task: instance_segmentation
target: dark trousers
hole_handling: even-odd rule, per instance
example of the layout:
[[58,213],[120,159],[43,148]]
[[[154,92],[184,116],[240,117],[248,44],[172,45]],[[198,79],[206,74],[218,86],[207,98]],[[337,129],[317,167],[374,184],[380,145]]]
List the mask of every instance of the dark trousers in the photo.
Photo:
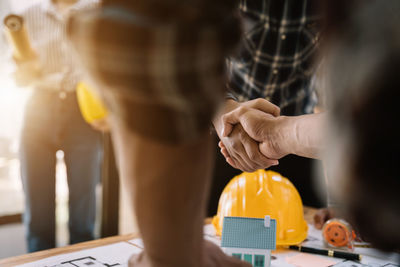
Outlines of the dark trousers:
[[100,181],[102,157],[101,140],[101,133],[93,130],[83,119],[80,113],[75,93],[59,94],[58,92],[42,91],[37,90],[33,94],[27,104],[21,137],[20,148],[21,176],[25,194],[25,205],[24,222],[27,232],[28,250],[31,252],[55,247],[55,190],[56,150],[63,150],[66,166],[69,191],[69,222],[70,242],[75,243],[93,239],[95,220],[95,186]]

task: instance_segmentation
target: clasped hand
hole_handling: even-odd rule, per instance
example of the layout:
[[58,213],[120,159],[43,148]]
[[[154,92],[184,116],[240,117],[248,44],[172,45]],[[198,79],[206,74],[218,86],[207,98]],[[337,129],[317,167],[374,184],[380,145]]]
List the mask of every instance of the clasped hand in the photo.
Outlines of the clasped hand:
[[275,105],[264,99],[257,99],[240,104],[235,108],[221,117],[222,129],[220,136],[221,140],[219,144],[222,153],[230,165],[243,171],[251,172],[260,169],[264,169],[277,164],[279,159],[290,153],[284,141],[285,140],[284,123],[284,118],[280,116],[280,109]]

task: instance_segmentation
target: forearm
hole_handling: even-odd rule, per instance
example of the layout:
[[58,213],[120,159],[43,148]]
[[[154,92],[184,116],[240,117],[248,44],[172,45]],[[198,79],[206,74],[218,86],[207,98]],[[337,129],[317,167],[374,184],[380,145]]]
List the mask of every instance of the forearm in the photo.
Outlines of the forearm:
[[324,148],[323,133],[323,126],[326,118],[326,114],[322,113],[317,114],[312,114],[299,116],[289,117],[281,117],[284,121],[282,129],[283,133],[281,135],[282,142],[286,143],[287,149],[291,154],[295,154],[301,156],[312,158],[320,158],[322,152]]
[[152,266],[200,266],[203,240],[202,231],[205,213],[204,214],[212,166],[212,150],[210,137],[207,132],[203,137],[194,143],[186,145],[165,145],[140,138],[133,145],[136,151],[134,157],[129,159],[130,164],[135,164],[132,168],[135,172],[126,177],[130,183],[127,188],[134,193],[134,204],[140,230],[145,246],[145,252],[150,261]]

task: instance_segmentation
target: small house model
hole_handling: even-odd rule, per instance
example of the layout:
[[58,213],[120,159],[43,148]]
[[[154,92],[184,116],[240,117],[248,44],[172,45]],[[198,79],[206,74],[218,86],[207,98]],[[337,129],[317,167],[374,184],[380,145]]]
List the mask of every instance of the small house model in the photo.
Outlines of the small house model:
[[268,216],[263,219],[258,218],[236,217],[225,217],[223,222],[222,239],[221,246],[224,252],[227,254],[250,263],[255,267],[269,267],[271,260],[271,250],[276,249],[276,220],[272,219]]

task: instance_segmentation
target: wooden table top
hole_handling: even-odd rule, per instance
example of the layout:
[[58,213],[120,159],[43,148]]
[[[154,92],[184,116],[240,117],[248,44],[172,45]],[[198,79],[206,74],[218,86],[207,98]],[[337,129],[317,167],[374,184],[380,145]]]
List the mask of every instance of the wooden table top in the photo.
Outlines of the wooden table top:
[[[92,248],[130,240],[138,237],[138,234],[129,234],[125,235],[121,235],[85,242],[68,246],[57,248],[36,252],[13,257],[0,260],[0,266],[3,267],[14,266],[39,260],[61,254],[64,254]],[[313,217],[316,211],[314,208],[304,207],[304,214],[305,220],[309,223],[313,223]],[[211,218],[205,219],[205,224],[209,224],[211,222]]]

